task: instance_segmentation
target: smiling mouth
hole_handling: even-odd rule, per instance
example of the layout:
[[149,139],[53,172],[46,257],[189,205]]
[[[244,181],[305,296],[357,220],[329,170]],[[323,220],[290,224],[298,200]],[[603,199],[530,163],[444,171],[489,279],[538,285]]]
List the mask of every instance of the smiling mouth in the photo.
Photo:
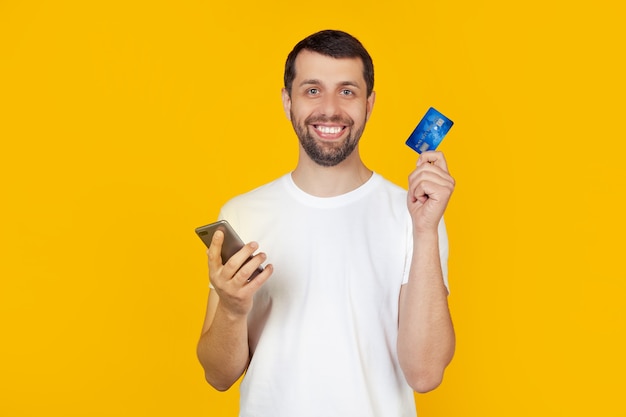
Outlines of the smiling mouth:
[[335,135],[341,133],[345,128],[345,126],[329,126],[313,125],[314,128],[321,133],[327,135]]
[[343,136],[347,126],[339,126],[335,125],[333,126],[323,125],[319,125],[313,124],[312,126],[318,138],[325,141],[334,141],[339,139]]
[[346,132],[353,126],[352,120],[347,117],[343,117],[340,115],[335,115],[331,117],[316,116],[318,117],[310,116],[304,122],[313,130],[318,139],[330,141],[334,141],[343,137]]

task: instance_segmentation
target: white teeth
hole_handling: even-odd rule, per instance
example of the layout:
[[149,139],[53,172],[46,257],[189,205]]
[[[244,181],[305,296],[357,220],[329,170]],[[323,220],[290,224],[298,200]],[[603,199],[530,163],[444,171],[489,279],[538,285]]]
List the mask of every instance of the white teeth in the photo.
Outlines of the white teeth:
[[321,132],[325,134],[335,134],[339,133],[342,129],[342,127],[335,127],[321,126],[317,126],[317,129]]

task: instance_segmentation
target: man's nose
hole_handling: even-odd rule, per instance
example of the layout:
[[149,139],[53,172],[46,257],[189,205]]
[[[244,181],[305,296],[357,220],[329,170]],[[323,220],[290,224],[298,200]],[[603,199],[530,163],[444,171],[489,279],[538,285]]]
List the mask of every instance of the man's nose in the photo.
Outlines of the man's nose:
[[322,99],[321,105],[320,112],[324,115],[329,117],[339,113],[340,109],[339,97],[332,95],[327,95]]

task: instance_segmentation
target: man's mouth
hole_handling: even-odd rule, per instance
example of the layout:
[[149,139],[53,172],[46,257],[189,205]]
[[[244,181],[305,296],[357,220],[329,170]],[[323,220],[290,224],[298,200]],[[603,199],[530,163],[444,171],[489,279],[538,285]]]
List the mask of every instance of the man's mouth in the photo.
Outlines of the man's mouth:
[[335,139],[341,136],[346,127],[347,126],[340,126],[332,125],[334,126],[323,125],[319,125],[313,124],[312,126],[318,135],[323,139]]
[[314,128],[325,134],[336,134],[342,131],[345,128],[342,126],[328,126],[314,125]]

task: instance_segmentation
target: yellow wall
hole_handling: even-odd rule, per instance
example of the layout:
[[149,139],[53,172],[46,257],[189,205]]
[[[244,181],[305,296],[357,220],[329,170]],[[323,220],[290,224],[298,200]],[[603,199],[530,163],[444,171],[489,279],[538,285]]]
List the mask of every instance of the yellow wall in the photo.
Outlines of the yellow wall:
[[377,104],[363,140],[363,155],[371,167],[402,186],[417,157],[402,143],[428,106],[435,106],[456,122],[442,146],[458,185],[447,215],[451,246],[451,304],[458,336],[457,354],[442,386],[431,394],[416,396],[421,417],[488,416],[626,416],[624,401],[626,293],[623,253],[625,231],[624,170],[624,16],[616,1],[571,2],[478,0],[406,1],[229,2],[201,1],[0,1],[0,258],[0,416],[236,416],[237,390],[221,395],[206,385],[194,354],[207,292],[205,250],[193,232],[194,227],[213,220],[224,200],[293,169],[297,144],[281,109],[282,66],[287,53],[299,39],[322,28],[344,28],[361,39],[375,59]]

